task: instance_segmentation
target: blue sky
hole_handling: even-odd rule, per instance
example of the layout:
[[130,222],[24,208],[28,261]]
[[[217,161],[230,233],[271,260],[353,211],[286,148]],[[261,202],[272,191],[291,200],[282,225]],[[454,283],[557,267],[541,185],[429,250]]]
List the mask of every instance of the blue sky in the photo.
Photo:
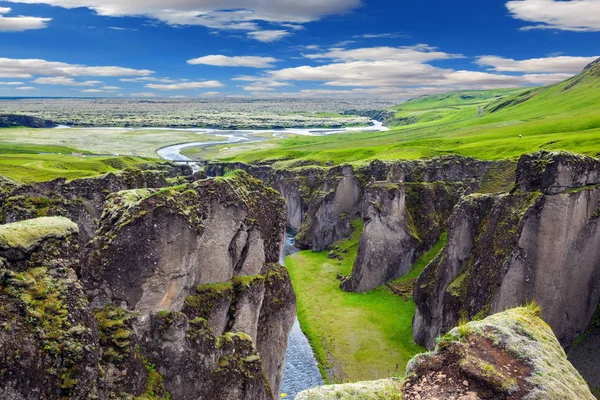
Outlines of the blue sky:
[[406,98],[452,90],[540,85],[560,81],[576,73],[600,54],[600,0],[487,0],[478,2],[457,0],[238,0],[0,0],[0,96],[134,96],[189,97],[225,95],[262,96],[301,96]]

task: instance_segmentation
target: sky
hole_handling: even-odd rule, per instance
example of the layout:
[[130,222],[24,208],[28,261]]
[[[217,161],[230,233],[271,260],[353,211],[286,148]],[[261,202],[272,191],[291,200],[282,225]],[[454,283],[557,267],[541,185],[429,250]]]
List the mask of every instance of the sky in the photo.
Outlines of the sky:
[[428,94],[459,90],[543,85],[561,81],[575,74],[600,55],[600,0],[453,0],[61,0],[0,0],[0,97],[42,96],[91,97],[208,97],[212,96],[291,97],[367,97],[406,99]]

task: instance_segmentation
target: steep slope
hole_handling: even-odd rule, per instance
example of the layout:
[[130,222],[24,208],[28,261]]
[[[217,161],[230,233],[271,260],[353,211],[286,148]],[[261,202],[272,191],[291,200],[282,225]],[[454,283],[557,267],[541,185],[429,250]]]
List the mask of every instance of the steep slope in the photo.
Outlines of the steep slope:
[[[69,398],[74,399],[107,398],[180,399],[273,399],[278,395],[288,335],[295,318],[295,297],[287,271],[278,263],[286,221],[284,201],[277,193],[246,174],[240,173],[224,179],[189,181],[183,178],[180,186],[161,189],[142,188],[109,194],[98,188],[100,183],[106,184],[106,190],[140,182],[124,182],[118,177],[67,183],[54,182],[46,186],[56,188],[67,203],[52,206],[69,213],[71,203],[65,193],[86,193],[89,208],[100,207],[104,209],[94,238],[85,249],[80,244],[78,225],[64,217],[47,217],[0,225],[0,398],[23,400]],[[164,184],[164,176],[154,182]]]
[[551,326],[563,345],[568,346],[587,326],[596,308],[600,295],[597,279],[600,274],[600,160],[570,154],[542,152],[522,157],[517,168],[516,188],[511,194],[473,195],[465,197],[456,208],[450,221],[447,245],[437,258],[429,264],[417,281],[414,294],[417,307],[413,330],[416,341],[430,348],[435,344],[435,338],[453,327],[461,317],[479,318],[534,299],[542,306],[545,319]]

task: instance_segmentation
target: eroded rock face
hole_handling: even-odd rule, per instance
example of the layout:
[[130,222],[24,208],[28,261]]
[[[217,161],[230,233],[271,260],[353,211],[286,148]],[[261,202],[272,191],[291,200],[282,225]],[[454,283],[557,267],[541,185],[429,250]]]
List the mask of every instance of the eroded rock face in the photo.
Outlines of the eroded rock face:
[[442,233],[447,230],[449,218],[453,208],[463,194],[472,192],[478,186],[473,183],[436,182],[432,183],[402,183],[398,184],[382,182],[372,184],[367,187],[363,206],[362,217],[366,223],[360,240],[358,253],[351,276],[340,286],[346,291],[365,292],[405,275],[409,272],[412,265],[438,241]]
[[225,179],[199,181],[163,189],[138,189],[109,194],[96,236],[85,251],[78,247],[78,225],[62,217],[44,218],[0,226],[0,294],[3,306],[0,310],[0,395],[5,399],[73,398],[78,399],[147,396],[177,399],[272,399],[278,395],[288,335],[295,318],[295,298],[286,269],[278,264],[286,222],[284,201],[279,194],[246,174],[240,173]]
[[[600,189],[596,173],[590,165],[599,165],[588,159],[555,154],[548,160],[548,154],[537,153],[538,160],[526,155],[519,165],[526,169],[517,171],[519,192],[508,195],[474,195],[464,198],[455,210],[451,219],[447,245],[438,257],[426,268],[417,281],[414,296],[418,307],[412,330],[416,341],[431,348],[437,336],[453,327],[462,315],[468,318],[482,317],[535,299],[542,307],[544,319],[549,323],[563,345],[568,345],[586,328],[600,299],[600,232],[599,225]],[[555,193],[560,189],[568,188],[580,183],[588,186]],[[545,165],[534,174],[529,173],[532,164]],[[580,171],[586,178],[572,177],[568,171]],[[577,158],[583,165],[572,165]],[[525,176],[531,177],[531,182],[525,181]]]
[[462,325],[440,338],[434,352],[416,355],[408,364],[405,380],[392,379],[312,389],[298,394],[297,399],[401,398],[406,400],[455,398],[467,400],[493,399],[498,400],[522,399],[527,400],[540,399],[591,400],[595,399],[584,380],[567,359],[564,351],[551,329],[540,317],[539,309],[532,305],[526,308],[517,308],[493,315],[483,320]]
[[[299,248],[320,251],[327,249],[334,243],[349,236],[352,232],[351,221],[360,217],[368,205],[364,202],[368,195],[366,191],[372,181],[380,182],[384,181],[392,184],[446,182],[461,182],[466,187],[477,187],[494,163],[456,156],[450,156],[427,160],[403,161],[386,162],[374,161],[367,165],[356,168],[349,165],[335,166],[330,168],[307,165],[295,165],[285,168],[272,167],[267,165],[251,165],[240,163],[210,163],[205,167],[209,176],[221,176],[228,171],[242,169],[281,193],[287,202],[288,212],[288,227],[297,232],[296,244]],[[403,257],[411,258],[411,255],[403,254]],[[426,214],[419,210],[418,215]],[[365,219],[371,218],[366,214]]]

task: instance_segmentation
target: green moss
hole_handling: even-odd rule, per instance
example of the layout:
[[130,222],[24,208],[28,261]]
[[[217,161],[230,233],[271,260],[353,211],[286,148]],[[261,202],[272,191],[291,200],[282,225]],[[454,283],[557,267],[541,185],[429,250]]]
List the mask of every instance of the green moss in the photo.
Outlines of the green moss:
[[146,391],[141,395],[135,398],[138,400],[171,400],[171,395],[167,391],[164,386],[164,378],[157,370],[155,364],[154,364],[142,356],[140,354],[148,375],[147,376]]
[[480,193],[487,194],[503,192],[509,192],[514,185],[516,178],[516,172],[517,162],[512,160],[507,160],[494,163],[488,170],[482,179],[478,192]]
[[108,305],[102,309],[94,309],[94,316],[98,325],[100,343],[103,349],[102,360],[115,364],[120,364],[128,358],[131,352],[131,338],[132,334],[131,321],[132,316],[126,311],[112,305]]
[[79,227],[67,218],[59,217],[47,217],[45,218],[39,218],[0,226],[0,248],[8,249],[9,248],[19,249],[28,252],[41,243],[44,239],[62,239],[79,232]]
[[296,400],[321,400],[325,399],[348,400],[358,399],[359,400],[402,400],[402,381],[397,379],[386,379],[377,381],[344,384],[320,387],[302,392],[296,397]]
[[183,312],[191,319],[200,318],[208,320],[211,316],[214,307],[220,302],[233,299],[234,293],[234,286],[232,281],[227,282],[201,285],[196,287],[196,295],[187,297],[185,300]]
[[85,346],[89,343],[87,339],[91,330],[71,320],[70,314],[75,311],[75,307],[86,307],[79,303],[71,304],[68,295],[69,288],[75,283],[67,279],[57,276],[56,272],[43,267],[29,269],[19,273],[9,270],[2,271],[3,275],[1,280],[0,295],[18,303],[23,310],[23,316],[32,334],[38,338],[40,348],[52,358],[55,366],[47,372],[60,378],[62,389],[69,389],[77,384],[77,379],[72,376],[77,371],[79,362],[83,360]]

